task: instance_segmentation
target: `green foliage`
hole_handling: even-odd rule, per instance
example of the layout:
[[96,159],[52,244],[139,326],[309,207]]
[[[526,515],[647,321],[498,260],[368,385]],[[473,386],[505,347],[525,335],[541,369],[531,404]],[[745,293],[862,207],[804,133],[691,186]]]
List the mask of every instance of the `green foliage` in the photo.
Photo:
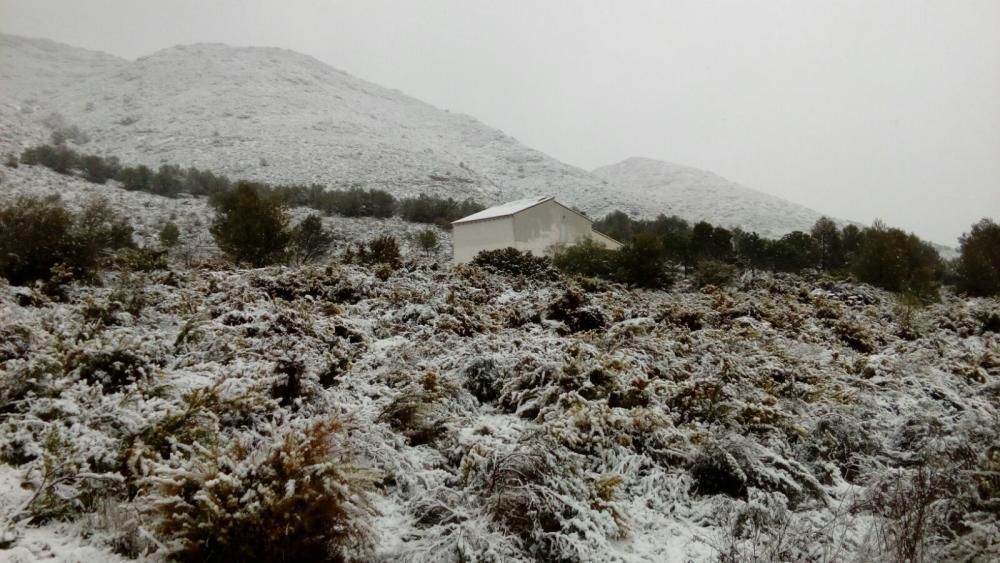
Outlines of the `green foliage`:
[[899,229],[885,227],[883,223],[876,221],[871,228],[865,230],[861,247],[857,251],[852,268],[859,280],[894,292],[904,292],[927,299],[935,299],[938,286],[944,272],[944,264],[933,247],[912,234],[908,234]]
[[528,251],[523,252],[512,247],[478,252],[470,264],[491,272],[543,280],[552,280],[557,279],[558,275],[549,258],[544,256],[534,256]]
[[615,275],[616,280],[629,285],[650,288],[668,288],[673,281],[667,270],[666,254],[661,241],[653,233],[645,232],[637,235],[617,252]]
[[347,261],[356,261],[362,264],[371,266],[380,264],[385,265],[394,270],[400,268],[402,264],[401,255],[397,239],[389,235],[384,235],[373,238],[364,244],[358,245],[354,251],[349,250],[347,258],[346,256]]
[[280,199],[272,194],[263,194],[259,185],[248,182],[239,182],[234,189],[217,195],[213,200],[216,212],[210,231],[219,247],[234,263],[260,267],[283,261],[291,238],[288,228],[288,215]]
[[400,200],[399,205],[400,216],[406,221],[425,223],[431,223],[446,225],[451,222],[484,209],[483,206],[469,199],[459,202],[451,198],[441,198],[422,194],[416,198],[407,198]]
[[768,259],[773,270],[781,272],[792,272],[797,273],[810,268],[816,268],[820,260],[820,252],[816,242],[809,234],[799,231],[794,231],[769,244],[767,250]]
[[133,246],[132,229],[125,220],[114,212],[105,200],[90,200],[79,213],[73,213],[66,209],[58,197],[20,197],[9,205],[0,208],[0,274],[16,285],[49,279],[58,265],[72,277],[87,278],[109,258],[112,251]]
[[177,246],[180,238],[180,228],[174,223],[169,221],[163,225],[158,235],[160,243],[163,247],[170,248]]
[[184,187],[184,173],[178,166],[166,165],[161,165],[157,172],[149,178],[149,191],[154,194],[169,197],[176,197],[181,193]]
[[862,229],[855,225],[845,225],[841,230],[840,235],[845,265],[850,265],[858,254],[864,241],[864,233]]
[[396,201],[390,193],[381,190],[371,189],[365,190],[358,186],[354,186],[346,190],[335,189],[331,190],[319,185],[306,186],[277,186],[273,188],[275,192],[279,193],[289,205],[310,207],[328,214],[336,214],[349,217],[377,217],[381,218],[393,216],[396,206]]
[[437,232],[432,229],[426,229],[416,234],[416,244],[425,254],[430,255],[434,253],[439,247],[439,238]]
[[591,238],[584,238],[573,245],[559,249],[553,258],[553,265],[564,273],[608,279],[612,278],[616,272],[616,252],[605,248]]
[[647,232],[652,233],[660,239],[666,259],[679,264],[687,263],[690,252],[692,229],[688,222],[677,216],[666,216],[662,214],[653,220],[633,220],[624,213],[616,210],[593,224],[594,229],[620,241],[628,241],[640,233]]
[[810,233],[815,243],[818,256],[819,268],[827,272],[842,268],[845,264],[844,250],[840,232],[833,221],[826,217],[822,217],[816,221]]
[[698,262],[695,268],[694,275],[694,282],[698,287],[702,287],[710,285],[715,286],[725,286],[731,283],[738,273],[738,269],[733,265],[716,260],[708,259]]
[[26,149],[22,152],[20,160],[22,164],[29,165],[39,165],[44,166],[60,174],[67,174],[78,166],[80,159],[80,155],[74,151],[62,145],[57,146],[47,145],[42,145]]
[[334,239],[333,235],[328,231],[324,229],[321,218],[313,213],[301,221],[292,231],[291,240],[294,254],[300,262],[305,263],[314,261],[325,255],[329,249]]
[[144,165],[134,167],[125,167],[120,170],[118,178],[122,183],[124,188],[131,191],[137,191],[152,192],[151,187],[153,171]]
[[113,158],[105,159],[98,156],[88,155],[80,157],[79,162],[80,168],[84,174],[85,179],[90,182],[100,184],[104,184],[107,180],[115,178],[118,173],[118,160]]
[[701,221],[693,226],[690,237],[690,246],[689,261],[695,262],[706,259],[730,262],[733,258],[733,247],[732,234],[729,230],[722,227],[714,227],[705,221]]
[[12,284],[19,285],[49,277],[52,267],[65,261],[72,248],[70,236],[74,216],[62,204],[57,196],[47,198],[21,197],[7,206],[0,208],[0,273]]
[[734,232],[734,250],[739,261],[743,266],[752,270],[770,268],[768,250],[769,241],[761,237],[755,232],[747,233],[738,230]]
[[987,296],[1000,294],[1000,226],[991,219],[985,218],[972,226],[971,232],[962,235],[960,239],[960,255],[957,265],[958,289],[970,295]]

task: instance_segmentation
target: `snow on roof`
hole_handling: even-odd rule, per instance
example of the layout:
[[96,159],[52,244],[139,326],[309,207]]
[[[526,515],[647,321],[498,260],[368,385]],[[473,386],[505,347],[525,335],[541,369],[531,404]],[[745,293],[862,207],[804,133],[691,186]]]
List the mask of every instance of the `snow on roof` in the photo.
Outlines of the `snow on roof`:
[[454,224],[471,222],[499,218],[509,216],[554,198],[551,196],[538,196],[514,201],[494,206],[473,214],[452,222]]

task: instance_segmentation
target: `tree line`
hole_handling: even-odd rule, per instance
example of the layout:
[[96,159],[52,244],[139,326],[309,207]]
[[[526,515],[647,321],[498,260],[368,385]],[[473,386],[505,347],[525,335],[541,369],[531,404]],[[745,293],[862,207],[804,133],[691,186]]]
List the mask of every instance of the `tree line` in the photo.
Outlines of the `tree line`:
[[[614,212],[594,223],[594,228],[626,243],[624,251],[638,255],[636,266],[651,271],[669,270],[670,265],[692,272],[696,279],[708,282],[728,277],[741,270],[762,270],[797,273],[808,270],[847,276],[891,291],[933,300],[942,284],[954,284],[959,291],[972,295],[995,295],[1000,293],[1000,227],[990,219],[983,219],[960,239],[960,257],[950,262],[944,261],[933,246],[915,235],[877,221],[867,228],[851,224],[840,227],[828,217],[819,218],[809,232],[794,231],[776,239],[763,238],[756,233],[722,227],[703,221],[692,224],[680,217],[661,215],[651,220],[636,220],[621,212]],[[568,249],[555,259],[565,267],[608,276],[608,262],[592,244],[574,250]]]
[[[125,190],[146,192],[167,197],[177,197],[183,194],[198,196],[217,197],[234,189],[237,183],[228,177],[192,167],[186,169],[176,165],[164,164],[155,170],[145,165],[131,166],[123,165],[118,158],[81,154],[62,144],[34,146],[23,151],[18,162],[15,156],[8,158],[8,164],[42,165],[60,174],[79,176],[93,183],[103,184],[110,180],[117,180]],[[254,182],[257,192],[275,194],[285,205],[307,207],[329,215],[384,218],[397,216],[409,222],[431,223],[447,228],[452,221],[484,209],[484,206],[470,199],[459,201],[452,198],[443,198],[422,194],[416,197],[398,199],[386,191],[353,185],[343,189],[333,189],[317,184],[307,185],[273,185],[261,182]]]
[[[743,269],[797,273],[815,271],[844,276],[926,300],[934,300],[941,284],[952,284],[962,292],[973,296],[1000,295],[1000,226],[990,219],[982,219],[960,238],[960,257],[946,263],[932,246],[915,235],[877,221],[868,228],[849,224],[841,227],[827,217],[820,218],[808,232],[795,231],[775,239],[702,221],[692,224],[679,217],[661,215],[651,220],[633,219],[621,212],[613,212],[593,224],[596,229],[626,243],[620,251],[611,252],[590,241],[557,251],[553,264],[565,272],[609,279],[636,286],[668,288],[679,270],[690,274],[698,285],[725,283]],[[210,230],[220,249],[237,264],[260,266],[287,261],[310,261],[325,255],[332,241],[317,214],[292,227],[286,209],[290,204],[348,216],[388,217],[396,214],[409,221],[443,224],[482,209],[477,203],[423,196],[398,200],[386,192],[353,187],[347,190],[328,190],[320,186],[292,186],[233,181],[208,171],[165,165],[154,171],[144,166],[122,166],[116,158],[79,154],[62,145],[42,145],[25,150],[19,162],[42,165],[62,174],[79,174],[93,182],[120,181],[124,188],[173,197],[183,193],[208,196],[217,213]],[[72,234],[81,230],[71,225],[78,220],[58,209],[61,205],[26,200],[6,209],[0,219],[0,234],[9,247],[0,258],[0,271],[14,283],[42,278],[54,264],[92,263],[94,240]],[[437,236],[429,230],[415,240],[428,253],[437,247]],[[59,247],[44,251],[45,233],[64,232]],[[361,260],[386,254],[379,250],[359,248],[349,253]],[[167,225],[160,237],[165,247],[177,239],[176,226]],[[50,258],[33,265],[26,247]],[[512,257],[499,254],[497,260],[506,264]],[[115,219],[120,234],[128,225]],[[114,245],[125,246],[123,234]],[[101,213],[111,216],[105,205]]]

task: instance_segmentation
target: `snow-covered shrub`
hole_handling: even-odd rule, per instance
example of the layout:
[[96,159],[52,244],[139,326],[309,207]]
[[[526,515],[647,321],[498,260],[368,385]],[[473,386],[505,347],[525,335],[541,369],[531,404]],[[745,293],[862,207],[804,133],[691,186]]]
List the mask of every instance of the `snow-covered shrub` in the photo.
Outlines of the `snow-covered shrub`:
[[57,425],[52,425],[42,443],[41,457],[33,462],[27,474],[27,484],[33,491],[32,495],[20,510],[21,514],[29,516],[33,523],[43,523],[50,520],[70,519],[82,513],[92,510],[101,499],[120,495],[123,491],[123,478],[115,472],[106,470],[89,452],[79,449],[76,443],[81,437],[74,435],[80,428],[64,430]]
[[384,266],[393,270],[398,270],[402,265],[402,259],[399,244],[396,238],[390,235],[380,235],[364,243],[358,243],[345,251],[345,261],[358,263],[370,266]]
[[953,494],[954,476],[921,467],[914,470],[896,470],[868,489],[868,498],[854,509],[868,509],[881,517],[876,528],[874,540],[878,552],[892,561],[905,562],[938,560],[937,552],[947,539],[939,535],[948,528],[948,500]]
[[166,250],[151,248],[135,248],[122,250],[116,255],[116,262],[118,266],[124,270],[134,272],[149,272],[159,270],[163,270],[167,268],[167,263],[166,258],[167,254]]
[[864,468],[863,460],[879,453],[883,449],[870,430],[865,429],[860,421],[854,418],[833,414],[819,420],[806,439],[806,455],[815,460],[830,461],[836,464],[844,478],[850,482],[857,482]]
[[856,321],[845,319],[841,319],[840,321],[833,323],[832,329],[835,334],[846,344],[852,349],[858,352],[865,354],[872,353],[875,349],[875,342],[867,329],[862,325]]
[[119,392],[131,385],[147,380],[160,363],[158,358],[152,357],[144,350],[134,348],[128,341],[93,349],[85,347],[72,351],[65,360],[67,373],[90,384],[100,385],[105,393]]
[[201,562],[246,560],[278,562],[340,561],[350,557],[362,557],[373,548],[371,521],[376,513],[368,493],[377,483],[377,474],[361,465],[345,434],[344,424],[335,418],[310,422],[290,423],[285,430],[268,436],[251,433],[237,437],[230,446],[212,449],[196,445],[186,449],[188,454],[175,456],[155,467],[136,502],[152,520],[152,528],[176,560]]
[[737,435],[731,435],[722,440],[707,443],[695,458],[690,471],[694,482],[693,493],[709,495],[722,494],[730,497],[747,499],[749,487],[783,494],[792,508],[810,499],[825,501],[826,497],[821,484],[806,467],[796,461],[785,457],[758,443]]
[[720,287],[728,285],[734,280],[739,270],[733,265],[716,260],[706,259],[698,262],[695,267],[693,275],[693,281],[697,287],[714,286]]
[[500,369],[492,358],[481,358],[474,361],[464,369],[465,381],[464,387],[471,392],[481,403],[490,403],[496,401],[499,395],[499,390],[502,386],[505,375],[504,371]]
[[383,421],[388,422],[391,427],[405,436],[411,445],[428,444],[442,436],[447,430],[441,423],[444,416],[441,404],[442,400],[454,394],[456,390],[452,383],[442,380],[436,372],[428,371],[400,391],[397,395],[383,410],[379,418]]
[[320,267],[307,267],[291,272],[252,277],[251,282],[254,287],[261,288],[271,297],[292,301],[298,299],[311,299],[324,300],[336,303],[355,303],[364,295],[347,277],[341,269],[332,266]]
[[549,258],[544,256],[534,256],[528,251],[523,252],[511,247],[495,250],[485,250],[478,253],[470,263],[489,272],[529,278],[539,280],[552,280],[557,279],[558,273],[553,267]]
[[600,309],[585,306],[586,298],[579,290],[568,289],[560,298],[550,304],[548,310],[548,318],[563,322],[566,327],[566,333],[574,333],[591,330],[598,330],[604,328],[607,323],[607,319]]

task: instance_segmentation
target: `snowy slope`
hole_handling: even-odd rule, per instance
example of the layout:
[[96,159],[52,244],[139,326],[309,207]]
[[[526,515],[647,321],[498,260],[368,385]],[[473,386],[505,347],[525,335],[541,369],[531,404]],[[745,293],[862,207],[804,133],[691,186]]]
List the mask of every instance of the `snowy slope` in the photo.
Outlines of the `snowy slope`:
[[768,194],[742,186],[705,170],[647,158],[629,158],[619,163],[595,169],[594,173],[622,190],[622,197],[636,201],[642,201],[668,215],[677,215],[692,221],[704,220],[731,227],[737,226],[770,237],[778,236],[794,230],[806,231],[821,217],[821,213]]
[[[636,159],[591,173],[558,161],[469,116],[449,113],[393,90],[363,81],[303,54],[275,48],[236,48],[213,43],[169,48],[133,62],[45,41],[1,36],[0,77],[4,82],[0,102],[14,109],[13,115],[40,128],[38,120],[57,110],[69,124],[80,126],[92,139],[79,150],[117,155],[129,163],[193,165],[238,177],[276,182],[340,185],[357,183],[403,195],[426,192],[494,204],[532,196],[551,195],[597,218],[617,208],[641,217],[673,212],[694,219],[706,219],[775,235],[809,226],[819,214],[696,170],[671,166],[667,173]],[[2,129],[9,129],[8,113],[0,113]]]
[[[39,116],[54,110],[85,130],[92,140],[83,149],[118,155],[125,161],[157,165],[164,162],[198,166],[245,178],[288,183],[361,184],[403,194],[427,192],[474,198],[491,203],[542,193],[564,196],[595,212],[612,207],[611,198],[601,181],[585,171],[563,164],[468,116],[449,113],[389,89],[365,82],[302,54],[274,48],[241,48],[204,44],[167,49],[129,63],[90,65],[86,57],[65,55],[66,62],[53,62],[50,51],[39,52],[34,42],[6,36],[0,73],[13,85],[17,102]],[[47,69],[46,74],[65,74],[66,80],[55,81],[19,71],[26,67]],[[78,80],[81,70],[66,70],[91,68],[88,78]],[[52,92],[41,97],[27,92]]]

